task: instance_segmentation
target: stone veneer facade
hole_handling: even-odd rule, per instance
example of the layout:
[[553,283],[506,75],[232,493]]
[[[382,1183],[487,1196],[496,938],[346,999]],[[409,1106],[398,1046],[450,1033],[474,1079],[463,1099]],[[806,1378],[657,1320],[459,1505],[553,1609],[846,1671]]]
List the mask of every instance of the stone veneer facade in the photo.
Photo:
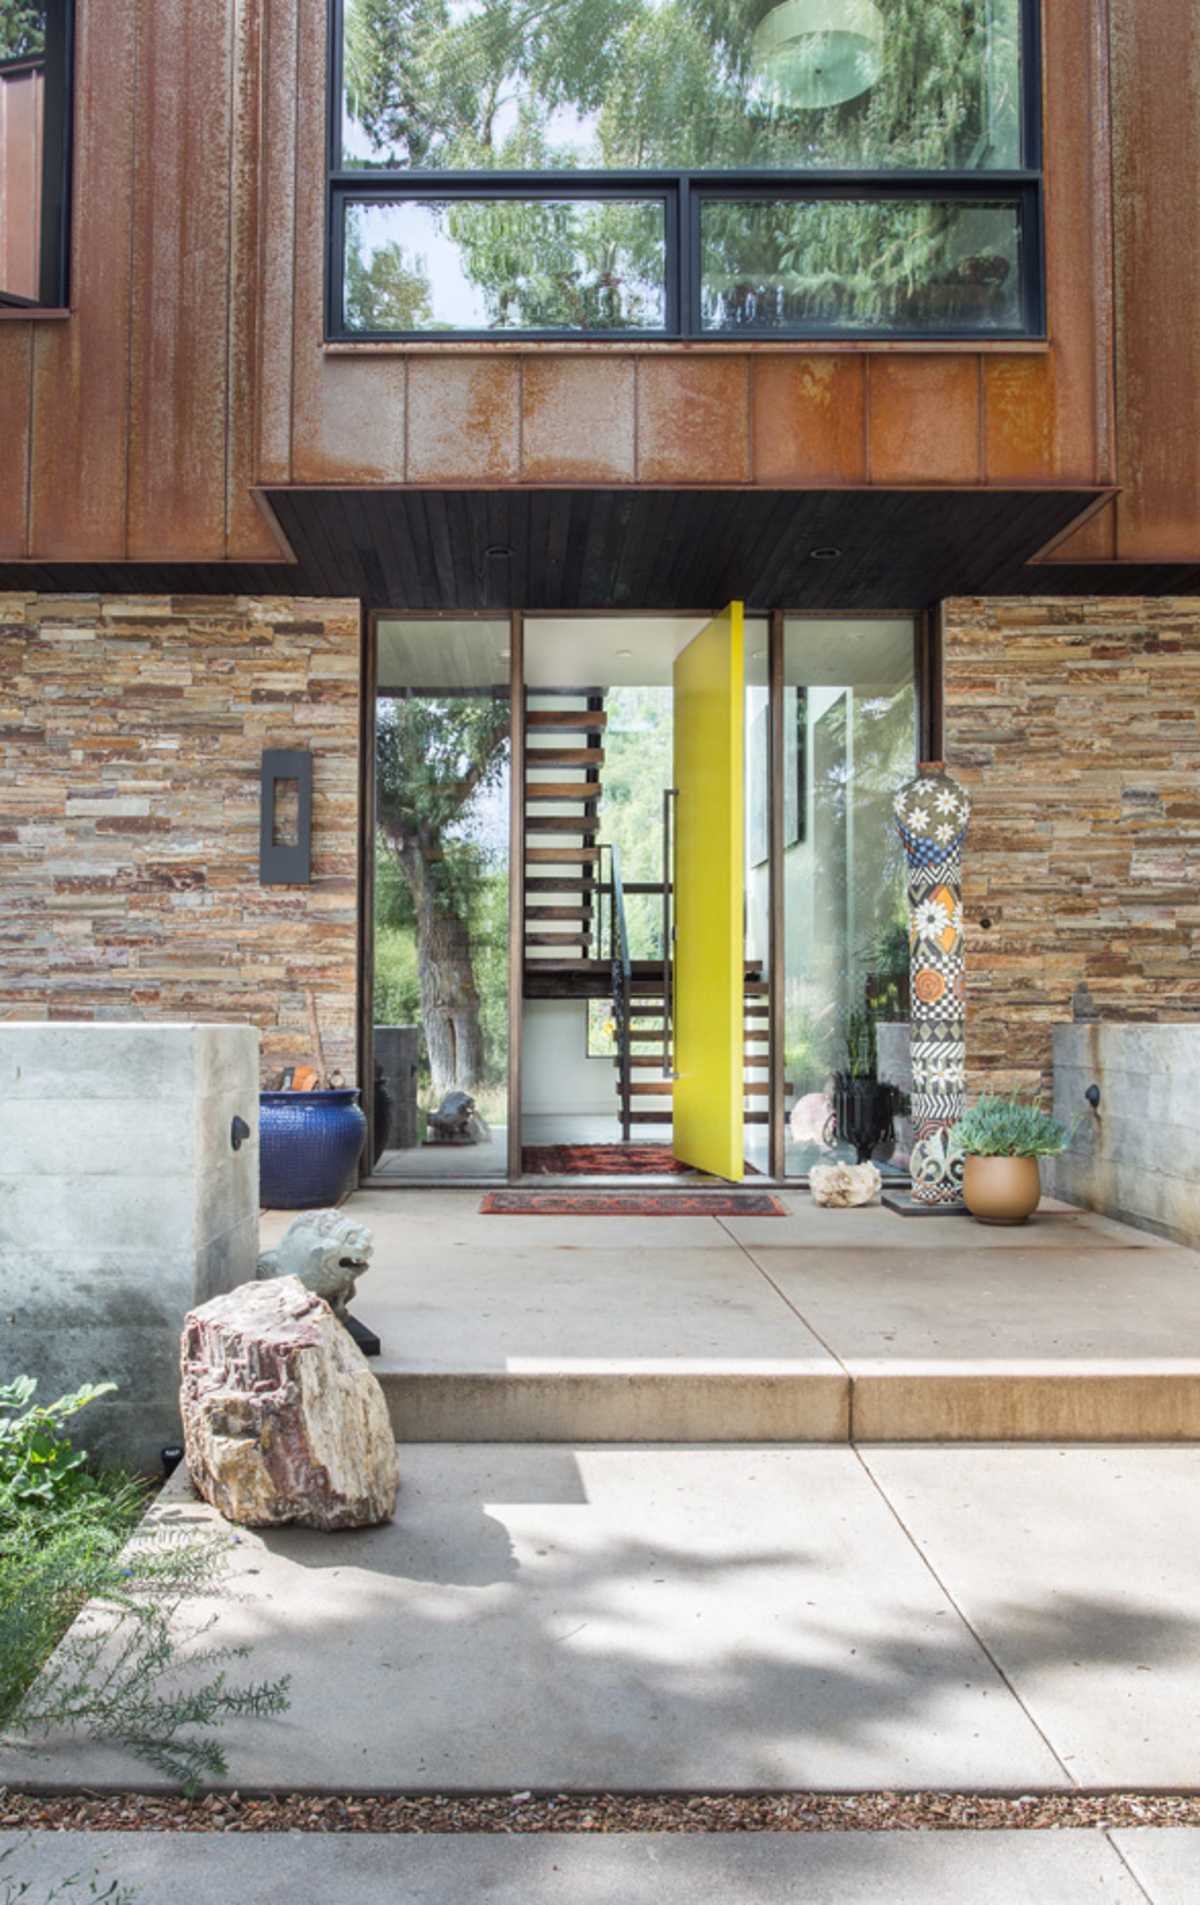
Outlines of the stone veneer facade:
[[[284,1064],[311,1058],[304,989],[315,993],[328,1063],[354,1082],[356,970],[360,641],[358,603],[281,599],[0,595],[0,852],[4,871],[0,939],[0,1018],[14,1020],[248,1021],[262,1030],[263,1079],[273,1083]],[[314,770],[312,884],[262,887],[258,879],[260,758],[264,748],[311,748]]]
[[1168,1022],[1200,1016],[1200,599],[1048,599],[950,601],[945,614],[945,752],[948,766],[971,790],[975,805],[964,857],[969,1087],[1040,1089],[1049,1094],[1054,1026],[1072,1019],[1072,995],[1085,980],[1103,1019]]
[[[248,1020],[262,1031],[264,1079],[310,1054],[304,988],[315,990],[329,1063],[353,1081],[357,928],[359,605],[307,600],[0,595],[0,1017],[12,1020]],[[953,600],[945,610],[946,762],[975,798],[964,864],[970,1086],[1050,1090],[1052,1027],[1070,1019],[1073,992],[1085,979],[1104,1018],[1171,1021],[1200,1015],[1200,599]],[[258,878],[259,770],[264,747],[311,746],[314,758],[314,879],[309,887],[261,887]]]

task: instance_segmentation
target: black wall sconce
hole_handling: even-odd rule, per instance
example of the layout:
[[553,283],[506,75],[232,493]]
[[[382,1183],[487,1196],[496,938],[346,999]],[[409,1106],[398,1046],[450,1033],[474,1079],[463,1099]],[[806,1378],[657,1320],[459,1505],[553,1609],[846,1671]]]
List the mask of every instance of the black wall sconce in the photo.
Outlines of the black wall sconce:
[[[265,750],[262,755],[260,810],[260,884],[307,884],[311,882],[312,760],[308,750]],[[280,797],[281,783],[290,795],[289,782],[295,790],[294,814],[285,812]]]

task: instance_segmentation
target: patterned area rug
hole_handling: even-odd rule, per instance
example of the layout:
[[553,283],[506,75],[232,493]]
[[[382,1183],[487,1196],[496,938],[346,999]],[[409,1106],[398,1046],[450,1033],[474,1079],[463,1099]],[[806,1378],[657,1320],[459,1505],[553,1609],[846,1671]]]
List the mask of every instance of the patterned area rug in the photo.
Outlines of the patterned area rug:
[[[522,1148],[522,1174],[532,1176],[583,1176],[688,1175],[704,1177],[696,1168],[675,1159],[670,1145],[658,1143],[577,1143],[556,1145],[527,1146]],[[760,1175],[756,1168],[748,1163],[745,1168],[748,1175]]]
[[514,1189],[491,1192],[479,1207],[483,1214],[622,1215],[649,1216],[785,1216],[785,1208],[777,1197],[762,1191],[614,1191],[526,1190]]

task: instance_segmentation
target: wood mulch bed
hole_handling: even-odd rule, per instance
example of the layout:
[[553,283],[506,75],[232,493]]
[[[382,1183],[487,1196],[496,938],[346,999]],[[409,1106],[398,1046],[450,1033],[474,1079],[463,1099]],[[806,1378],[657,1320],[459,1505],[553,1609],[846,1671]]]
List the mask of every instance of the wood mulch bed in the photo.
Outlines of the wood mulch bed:
[[1200,1825],[1200,1795],[1062,1793],[1008,1797],[942,1792],[903,1793],[888,1791],[849,1794],[679,1795],[482,1794],[461,1796],[209,1795],[202,1798],[137,1794],[46,1796],[0,1790],[0,1829],[208,1832],[314,1832],[337,1833],[725,1832],[1061,1829]]

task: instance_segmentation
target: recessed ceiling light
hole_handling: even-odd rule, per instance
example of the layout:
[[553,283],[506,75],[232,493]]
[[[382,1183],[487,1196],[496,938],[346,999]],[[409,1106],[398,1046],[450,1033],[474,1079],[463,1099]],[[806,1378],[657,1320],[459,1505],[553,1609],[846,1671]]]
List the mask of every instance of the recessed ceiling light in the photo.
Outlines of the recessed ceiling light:
[[633,651],[623,648],[615,651],[617,658],[631,658]]
[[765,649],[760,649],[752,652],[752,659],[763,659],[765,655]]
[[511,659],[511,648],[505,648],[498,651],[496,651],[498,658],[505,659]]
[[510,559],[514,554],[513,546],[498,543],[486,546],[483,552],[486,559]]
[[822,546],[810,550],[810,559],[824,561],[830,561],[838,559],[842,556],[842,549],[831,546]]

